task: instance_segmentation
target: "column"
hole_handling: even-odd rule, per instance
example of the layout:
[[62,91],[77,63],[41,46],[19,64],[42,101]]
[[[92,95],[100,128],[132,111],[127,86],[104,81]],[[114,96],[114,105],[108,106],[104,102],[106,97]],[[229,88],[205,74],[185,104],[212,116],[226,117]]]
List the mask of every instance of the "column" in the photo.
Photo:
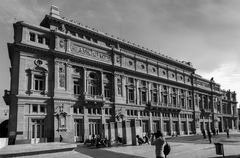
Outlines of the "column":
[[[179,90],[180,89],[176,88],[176,103],[177,105],[175,106],[179,107]],[[180,114],[179,113],[179,115],[180,115]]]
[[167,85],[167,105],[165,106],[169,106],[170,100],[169,87]]
[[178,127],[179,135],[181,135],[181,130],[182,132],[181,125],[181,116],[179,112],[178,117]]
[[[203,110],[204,108],[204,99],[202,94],[201,96],[201,106]],[[199,106],[200,106],[200,105],[199,104]]]
[[211,128],[211,124],[210,119],[211,121],[210,116],[208,116],[208,127],[209,131],[213,130]]
[[[118,75],[114,73],[114,78],[113,76],[114,80],[114,89],[113,87],[115,94],[114,92],[115,97],[118,93],[118,89],[117,80]],[[119,77],[121,77],[120,74]]]
[[233,130],[235,126],[234,125],[234,118],[232,118],[232,128]]
[[66,91],[71,92],[72,90],[72,83],[73,85],[71,74],[71,68],[72,66],[68,63],[66,63]]
[[54,69],[55,73],[54,77],[55,81],[54,79],[55,89],[57,89],[59,88],[59,75],[58,77],[59,71],[59,62],[55,60],[55,71]]
[[160,129],[163,133],[164,130],[163,129],[163,121],[162,112],[160,112]]
[[188,114],[186,114],[186,125],[187,135],[189,135],[189,125]]
[[152,133],[153,133],[152,124],[153,124],[152,113],[153,112],[149,111],[149,132]]
[[49,85],[48,79],[48,75],[49,74],[45,73],[45,88],[44,93],[46,94],[48,91],[48,83]]
[[87,93],[87,85],[86,82],[87,84],[86,80],[87,76],[86,77],[87,73],[85,66],[83,69],[83,94],[86,95]]
[[104,96],[104,84],[103,79],[104,81],[104,75],[102,71],[100,71],[101,77],[101,86],[100,84],[101,90],[101,96]]
[[125,100],[126,98],[126,76],[122,76],[122,95]]
[[150,102],[151,100],[151,83],[149,82],[147,82],[147,89],[148,87],[147,92],[147,102]]
[[139,105],[141,104],[139,90],[139,80],[136,80],[136,104]]
[[157,104],[160,105],[161,103],[161,85],[158,85],[157,83]]
[[84,113],[83,122],[84,120],[84,139],[88,139],[89,137],[89,122],[87,114],[88,116],[88,109],[85,107],[83,107]]
[[105,130],[103,126],[106,124],[105,115],[105,109],[103,108],[101,108],[101,115],[102,113],[101,118],[101,122],[100,131],[100,135],[101,137],[106,135],[103,133],[107,133],[106,132],[102,130]]
[[169,113],[169,120],[170,132],[169,130],[171,136],[173,133],[173,126],[172,113]]

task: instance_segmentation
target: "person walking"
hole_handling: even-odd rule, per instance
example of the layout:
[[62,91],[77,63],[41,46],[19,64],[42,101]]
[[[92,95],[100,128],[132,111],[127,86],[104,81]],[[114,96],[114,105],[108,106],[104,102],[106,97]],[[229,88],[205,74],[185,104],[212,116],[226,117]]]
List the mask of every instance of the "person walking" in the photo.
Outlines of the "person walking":
[[206,134],[204,129],[202,130],[203,138],[206,139]]
[[164,146],[166,143],[166,141],[164,137],[163,136],[162,132],[158,130],[157,133],[155,133],[156,140],[154,142],[155,146],[155,150],[156,158],[165,158],[164,151]]
[[227,137],[228,139],[229,137],[229,128],[226,129]]
[[209,142],[211,145],[212,141],[211,138],[212,136],[210,130],[207,131],[208,135]]

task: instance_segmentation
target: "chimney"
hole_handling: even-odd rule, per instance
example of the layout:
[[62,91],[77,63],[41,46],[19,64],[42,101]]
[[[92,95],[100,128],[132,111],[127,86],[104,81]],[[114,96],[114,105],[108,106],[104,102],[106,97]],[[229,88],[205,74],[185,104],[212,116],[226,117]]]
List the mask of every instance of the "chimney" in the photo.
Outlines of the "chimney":
[[57,18],[60,18],[59,10],[57,6],[52,5],[50,11],[50,16]]

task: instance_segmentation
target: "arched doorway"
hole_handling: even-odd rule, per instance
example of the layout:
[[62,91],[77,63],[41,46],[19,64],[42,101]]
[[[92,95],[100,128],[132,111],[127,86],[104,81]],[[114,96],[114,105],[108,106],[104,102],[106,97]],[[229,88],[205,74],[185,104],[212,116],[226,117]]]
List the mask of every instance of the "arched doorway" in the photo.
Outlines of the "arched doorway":
[[8,121],[10,120],[7,120],[3,121],[0,125],[0,132],[1,130],[0,134],[0,138],[4,138],[8,137]]

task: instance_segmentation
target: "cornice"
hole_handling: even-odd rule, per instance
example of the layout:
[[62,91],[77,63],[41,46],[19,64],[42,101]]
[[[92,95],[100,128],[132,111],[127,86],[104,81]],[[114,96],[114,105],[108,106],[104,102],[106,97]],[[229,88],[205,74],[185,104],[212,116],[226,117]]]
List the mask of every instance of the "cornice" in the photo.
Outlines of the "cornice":
[[197,70],[196,69],[186,63],[188,62],[180,61],[176,60],[170,57],[164,55],[155,51],[149,49],[136,44],[129,41],[124,40],[114,36],[107,33],[105,33],[94,28],[92,28],[88,26],[86,26],[73,20],[68,20],[67,18],[63,17],[59,18],[53,17],[47,14],[41,23],[41,26],[47,19],[49,20],[53,20],[58,22],[62,22],[71,26],[88,32],[92,34],[97,35],[108,40],[113,41],[134,49],[141,51],[141,52],[149,54],[159,58],[163,60],[166,60],[166,62],[171,62],[182,66],[193,71]]

